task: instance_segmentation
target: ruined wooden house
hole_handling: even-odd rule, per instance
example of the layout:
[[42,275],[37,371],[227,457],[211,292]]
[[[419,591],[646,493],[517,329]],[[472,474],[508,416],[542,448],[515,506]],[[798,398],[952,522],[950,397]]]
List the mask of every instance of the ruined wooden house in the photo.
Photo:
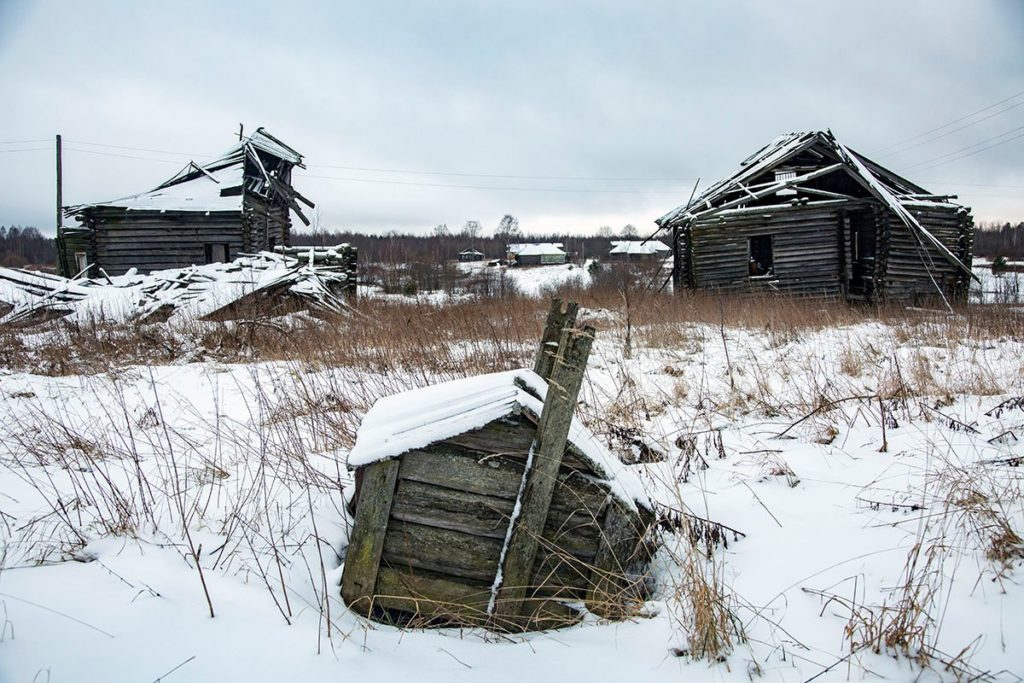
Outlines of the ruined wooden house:
[[676,290],[695,289],[790,293],[872,301],[903,300],[940,296],[948,300],[966,301],[973,253],[973,223],[969,209],[952,201],[955,197],[930,192],[844,146],[830,131],[782,135],[743,162],[739,171],[656,221],[662,229],[671,230],[673,249],[673,279]]
[[304,168],[302,155],[261,128],[236,144],[216,160],[202,165],[192,162],[167,181],[150,191],[110,201],[66,207],[65,216],[75,216],[80,226],[62,228],[58,235],[58,256],[60,273],[68,278],[80,274],[90,277],[121,275],[133,267],[142,272],[230,261],[241,253],[252,253],[289,244],[292,210],[306,225],[310,224],[299,204],[314,205],[291,186],[294,167]]
[[557,305],[553,309],[534,371],[518,370],[458,380],[380,399],[365,416],[348,461],[356,476],[355,519],[343,571],[342,594],[345,602],[358,612],[379,620],[426,625],[480,625],[499,630],[535,630],[574,623],[579,614],[570,604],[586,603],[591,611],[613,617],[628,612],[635,601],[644,565],[644,539],[654,514],[637,476],[607,451],[572,415],[594,329],[573,329],[574,305],[563,315]]

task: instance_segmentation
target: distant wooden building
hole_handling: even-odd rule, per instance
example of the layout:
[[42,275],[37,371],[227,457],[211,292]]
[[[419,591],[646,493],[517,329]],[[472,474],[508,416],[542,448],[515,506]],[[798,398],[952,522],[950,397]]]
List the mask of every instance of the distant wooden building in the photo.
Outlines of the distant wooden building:
[[953,195],[935,195],[849,149],[827,131],[783,135],[741,163],[741,170],[656,221],[661,228],[671,230],[673,249],[673,278],[676,290],[707,289],[762,292],[772,291],[863,300],[910,299],[937,295],[965,302],[971,273],[974,228],[969,209],[952,201]]
[[485,254],[475,249],[466,249],[458,253],[458,260],[461,262],[477,262],[485,260]]
[[532,265],[553,265],[566,263],[569,255],[564,251],[562,243],[523,243],[508,245],[508,260],[519,266]]
[[192,162],[166,182],[151,191],[110,201],[66,207],[64,215],[76,217],[80,227],[62,229],[58,235],[59,269],[67,278],[83,272],[89,277],[100,276],[99,268],[109,275],[119,275],[135,267],[141,272],[227,261],[238,255],[290,245],[291,210],[308,226],[309,222],[298,205],[315,206],[292,187],[292,168],[304,168],[302,155],[261,128],[238,142],[217,160],[201,165]]
[[612,247],[607,255],[610,261],[636,261],[663,260],[671,254],[671,248],[658,240],[651,239],[647,240],[634,240],[612,241]]

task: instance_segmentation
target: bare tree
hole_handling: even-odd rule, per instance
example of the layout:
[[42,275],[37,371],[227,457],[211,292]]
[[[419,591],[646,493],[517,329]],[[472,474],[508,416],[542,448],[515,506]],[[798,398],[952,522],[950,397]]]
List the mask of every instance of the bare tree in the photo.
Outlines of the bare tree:
[[613,236],[614,232],[612,226],[605,225],[598,228],[597,232],[597,236],[604,238],[609,238]]
[[620,235],[627,238],[634,238],[638,236],[638,230],[635,225],[630,224],[626,224],[621,230]]
[[521,238],[522,234],[520,230],[518,219],[511,215],[506,214],[500,221],[495,233],[495,238],[507,242]]

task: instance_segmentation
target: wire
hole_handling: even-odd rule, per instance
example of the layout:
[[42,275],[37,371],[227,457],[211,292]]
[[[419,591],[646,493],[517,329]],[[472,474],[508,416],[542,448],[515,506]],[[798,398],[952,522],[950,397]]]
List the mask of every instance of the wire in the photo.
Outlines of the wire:
[[504,179],[559,180],[626,181],[688,182],[695,178],[616,177],[580,176],[554,176],[520,175],[478,173],[429,171],[401,169],[391,169],[318,164],[308,164],[308,168],[322,168],[371,172],[419,175],[431,175]]
[[318,175],[312,174],[301,174],[301,177],[322,179],[349,182],[356,182],[410,186],[486,190],[529,192],[553,192],[586,193],[637,194],[678,194],[678,190],[619,190],[597,189],[561,188],[536,188],[489,186],[467,185],[436,183],[425,183],[406,181],[379,179],[356,178]]
[[4,153],[25,152],[46,150],[47,151],[52,151],[54,147],[31,147],[33,148],[10,149],[0,150],[0,153]]
[[178,160],[161,159],[150,157],[145,157],[132,155],[128,155],[91,150],[68,147],[64,151],[78,152],[102,156],[123,158],[173,164],[177,166],[181,166],[183,162]]
[[[948,153],[923,162],[899,169],[899,172],[914,169],[925,170],[929,170],[940,165],[965,158],[981,152],[1010,142],[1024,136],[1024,125],[1017,128],[1003,133],[953,152]],[[973,151],[968,151],[975,148],[1005,137],[1014,133],[1018,133],[1017,135]],[[929,166],[933,162],[940,162]]]
[[970,127],[999,115],[1017,107],[1024,106],[1024,99],[1003,109],[976,120],[963,125],[941,134],[924,140],[908,147],[890,152],[881,154],[875,156],[890,156],[903,153],[938,140]]
[[148,148],[142,148],[101,143],[75,140],[64,140],[67,142],[82,145],[95,146],[116,149],[134,151],[141,151],[178,156],[204,158],[214,156],[209,154],[193,154],[176,151],[163,150]]
[[0,144],[28,144],[32,143],[53,142],[53,140],[49,139],[35,139],[31,140],[20,140],[4,141],[0,141]]
[[901,146],[906,143],[915,141],[934,133],[971,118],[976,115],[984,112],[1024,95],[1024,91],[1019,92],[1004,99],[982,108],[976,111],[934,128],[912,137],[896,143],[877,151],[876,155]]

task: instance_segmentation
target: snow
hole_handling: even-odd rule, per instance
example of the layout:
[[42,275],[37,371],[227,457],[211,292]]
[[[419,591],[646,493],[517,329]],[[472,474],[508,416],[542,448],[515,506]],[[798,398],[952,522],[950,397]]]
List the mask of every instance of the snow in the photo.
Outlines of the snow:
[[[545,381],[531,370],[521,369],[460,379],[413,390],[379,399],[364,417],[347,461],[349,468],[358,468],[376,461],[397,457],[412,450],[480,428],[495,420],[515,414],[524,409],[539,419],[547,389]],[[650,504],[640,481],[590,433],[578,419],[574,417],[567,440],[579,450],[585,463],[609,484],[613,494],[634,510],[637,501],[649,508]]]
[[547,255],[562,256],[566,255],[561,243],[532,243],[526,244],[509,245],[509,253],[519,256],[543,256]]
[[168,211],[206,211],[213,212],[240,211],[242,207],[242,196],[240,192],[230,196],[222,196],[221,191],[230,188],[239,188],[243,181],[243,165],[239,163],[230,166],[198,175],[193,179],[167,186],[163,186],[154,190],[98,204],[97,206],[118,207],[133,210]]
[[645,255],[650,255],[671,252],[670,248],[663,243],[657,240],[630,240],[628,241],[612,241],[613,246],[609,253],[610,254]]
[[[686,541],[669,534],[653,565],[653,594],[637,617],[613,624],[589,614],[582,624],[555,632],[502,637],[476,629],[405,630],[366,621],[344,608],[338,591],[350,524],[341,501],[352,485],[344,466],[346,444],[320,418],[354,425],[377,397],[438,380],[427,372],[393,369],[311,368],[304,362],[225,365],[213,362],[112,368],[99,374],[52,377],[0,368],[0,681],[168,681],[393,680],[509,682],[558,679],[707,683],[884,681],[953,681],[939,661],[924,671],[905,656],[851,649],[844,635],[851,617],[841,598],[867,609],[890,599],[916,543],[939,552],[941,593],[929,610],[934,646],[951,657],[960,652],[988,680],[1011,683],[1024,672],[1024,590],[1019,559],[997,573],[977,530],[960,531],[953,478],[969,488],[973,500],[997,508],[1019,533],[1024,526],[1021,468],[997,462],[1021,457],[1024,411],[996,407],[1024,393],[1024,345],[1019,336],[952,338],[941,330],[895,322],[804,330],[684,325],[672,345],[638,344],[628,361],[611,334],[597,336],[579,416],[601,440],[605,425],[632,414],[645,435],[665,447],[667,461],[629,467],[658,505],[681,506],[746,534],[713,552],[735,616],[749,636],[718,664],[671,655],[687,646],[684,606],[675,598],[680,572],[669,552]],[[905,401],[889,401],[885,451],[877,400],[848,400],[792,425],[824,402],[893,390],[900,378],[912,386]],[[195,560],[187,551],[176,496],[181,496],[216,616],[210,618]],[[333,397],[343,397],[352,406],[328,410]],[[153,498],[135,483],[141,474],[152,488]],[[330,629],[319,608],[330,606]]]
[[75,280],[23,271],[0,268],[0,300],[15,306],[14,310],[0,318],[0,324],[20,320],[45,307],[65,313],[67,321],[80,323],[97,321],[118,322],[146,318],[166,306],[172,307],[171,322],[182,322],[200,319],[249,294],[291,283],[286,290],[328,310],[339,311],[345,306],[327,287],[328,283],[345,280],[345,273],[331,266],[301,265],[312,257],[302,255],[286,256],[270,252],[262,252],[253,256],[244,256],[227,263],[216,263],[153,272],[147,275],[139,275],[131,270],[124,275],[107,279]]

